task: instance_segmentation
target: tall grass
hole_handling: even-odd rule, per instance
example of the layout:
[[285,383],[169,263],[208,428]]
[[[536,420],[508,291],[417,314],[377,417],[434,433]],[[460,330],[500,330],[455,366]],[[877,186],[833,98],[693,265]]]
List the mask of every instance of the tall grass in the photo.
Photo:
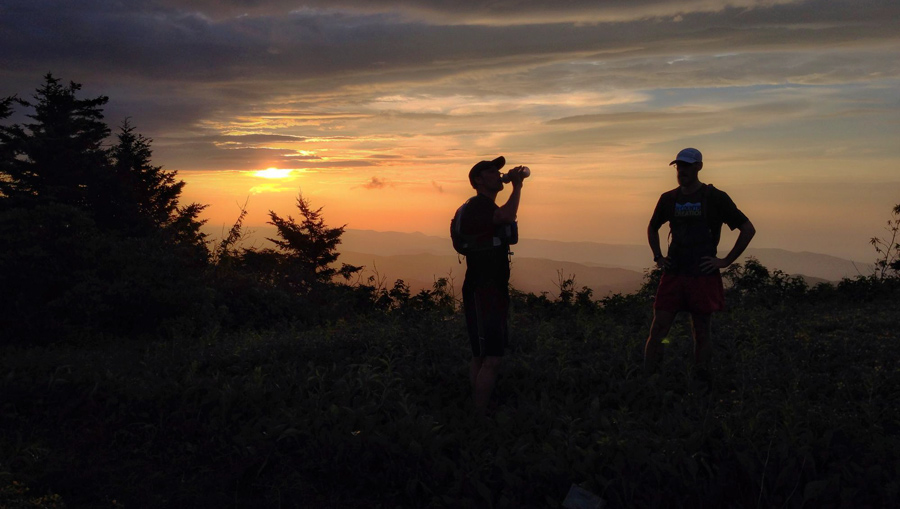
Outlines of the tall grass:
[[648,305],[596,307],[526,305],[520,298],[512,312],[512,342],[496,392],[497,405],[489,418],[473,417],[467,371],[469,353],[461,316],[437,312],[377,314],[302,330],[285,327],[264,331],[177,338],[166,341],[3,349],[0,359],[0,486],[27,485],[35,495],[56,494],[71,507],[558,507],[573,482],[601,496],[615,507],[897,507],[900,466],[900,346],[894,296],[874,300],[734,308],[715,321],[715,383],[711,392],[691,384],[689,324],[678,321],[670,338],[661,375],[645,376],[640,369],[642,345],[649,325]]

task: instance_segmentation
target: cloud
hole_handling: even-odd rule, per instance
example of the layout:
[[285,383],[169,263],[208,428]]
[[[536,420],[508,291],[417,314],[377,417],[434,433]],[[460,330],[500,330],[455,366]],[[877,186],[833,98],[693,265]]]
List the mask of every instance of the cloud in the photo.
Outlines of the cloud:
[[213,141],[217,143],[240,145],[247,144],[260,144],[284,142],[304,142],[307,138],[302,136],[282,135],[258,133],[258,134],[227,135],[215,136],[207,136],[206,139]]
[[[197,201],[234,199],[227,193],[267,193],[268,201],[287,199],[297,191],[289,182],[240,177],[265,168],[293,169],[304,187],[335,210],[360,210],[360,200],[386,205],[395,215],[365,217],[370,228],[433,228],[470,190],[464,173],[475,161],[502,154],[535,170],[522,211],[523,224],[545,224],[534,236],[593,236],[591,240],[643,241],[644,207],[651,208],[660,191],[674,185],[668,161],[683,146],[701,147],[710,162],[703,173],[752,208],[754,202],[778,204],[786,213],[752,212],[762,238],[790,238],[798,227],[834,243],[847,243],[846,236],[817,234],[833,230],[833,217],[843,219],[842,231],[864,231],[867,224],[878,224],[892,200],[862,220],[857,208],[827,207],[822,223],[795,225],[782,219],[797,205],[785,196],[817,203],[819,193],[808,193],[806,183],[826,182],[850,203],[871,205],[870,190],[846,185],[848,181],[877,183],[881,202],[897,189],[900,70],[900,2],[893,0],[590,0],[497,2],[428,0],[150,0],[142,3],[113,0],[5,0],[0,3],[0,96],[30,97],[46,72],[84,84],[83,97],[110,96],[106,118],[113,126],[128,116],[141,133],[153,139],[154,162],[192,179],[186,189]],[[392,186],[409,190],[383,203]],[[382,192],[347,194],[348,187]],[[783,185],[774,194],[767,184]]]
[[167,0],[168,4],[220,19],[241,16],[266,16],[308,12],[323,12],[338,16],[348,13],[391,14],[407,19],[413,19],[438,24],[494,24],[589,23],[636,20],[650,18],[682,16],[686,14],[719,12],[728,9],[764,9],[779,5],[797,3],[801,0],[614,0],[600,3],[590,0],[574,0],[552,3],[540,0],[523,0],[515,2],[486,2],[478,0],[463,0],[452,2],[441,0],[423,0],[412,2],[393,0],[307,0],[299,10],[294,0],[282,0],[249,3],[243,0],[195,0],[183,1]]
[[173,169],[212,170],[257,170],[272,167],[287,169],[343,169],[368,167],[378,165],[377,161],[364,159],[351,159],[344,157],[334,157],[324,158],[314,153],[309,153],[302,148],[274,148],[253,144],[246,145],[229,141],[227,137],[204,137],[199,140],[162,137],[154,141],[153,149],[155,161],[165,161],[166,166]]
[[[604,55],[611,60],[642,55],[707,54],[713,51],[769,50],[780,46],[834,49],[844,44],[860,46],[872,41],[898,41],[893,19],[900,15],[900,6],[887,0],[865,0],[852,9],[840,8],[840,2],[759,1],[755,0],[672,2],[661,1],[615,2],[596,7],[596,2],[580,1],[548,4],[544,2],[487,3],[481,2],[343,2],[343,12],[325,9],[287,10],[297,4],[265,2],[249,9],[261,13],[252,17],[235,15],[248,9],[248,2],[172,2],[168,8],[128,8],[129,3],[94,1],[76,9],[64,7],[70,2],[10,0],[6,16],[0,16],[0,36],[8,68],[42,73],[49,69],[92,77],[115,76],[189,85],[230,83],[227,91],[246,100],[303,82],[307,88],[311,78],[363,79],[368,83],[401,78],[428,81],[475,70],[481,64],[493,69],[539,60],[566,61],[581,55]],[[430,19],[372,14],[373,4],[378,12],[432,13],[458,16],[458,21],[490,15],[509,20],[516,12],[529,19],[528,25],[444,24]],[[599,24],[585,23],[592,13],[616,12],[635,9],[634,17],[614,17]],[[657,19],[648,12],[683,12],[681,23]],[[565,22],[553,21],[552,12],[571,19]],[[281,83],[256,87],[276,79]]]
[[673,110],[631,111],[583,115],[550,120],[546,125],[568,125],[591,124],[598,126],[611,126],[620,127],[632,124],[640,124],[644,125],[668,123],[675,124],[691,124],[712,123],[721,124],[728,118],[741,119],[742,122],[753,121],[766,121],[766,119],[773,119],[773,115],[779,115],[781,121],[787,116],[810,111],[811,103],[805,96],[789,100],[763,102],[751,98],[753,92],[748,92],[745,100],[753,103],[748,105],[728,104],[718,107],[710,107]]
[[381,189],[388,185],[393,185],[388,183],[384,180],[374,175],[367,183],[362,186],[363,188],[372,190],[373,189]]
[[[129,115],[140,131],[154,139],[154,157],[169,168],[207,169],[315,168],[335,170],[408,163],[457,164],[477,154],[513,150],[524,157],[559,149],[573,155],[601,148],[644,147],[687,135],[702,136],[828,114],[850,119],[889,107],[900,71],[900,34],[896,29],[900,6],[895,0],[865,0],[860,2],[755,0],[625,1],[520,2],[349,0],[296,2],[192,1],[161,0],[146,4],[97,0],[75,3],[58,0],[6,0],[0,8],[0,44],[5,49],[0,81],[12,89],[0,90],[0,96],[16,93],[27,97],[49,68],[60,78],[85,83],[85,95],[110,95],[108,117],[113,124]],[[864,96],[872,103],[850,105]]]

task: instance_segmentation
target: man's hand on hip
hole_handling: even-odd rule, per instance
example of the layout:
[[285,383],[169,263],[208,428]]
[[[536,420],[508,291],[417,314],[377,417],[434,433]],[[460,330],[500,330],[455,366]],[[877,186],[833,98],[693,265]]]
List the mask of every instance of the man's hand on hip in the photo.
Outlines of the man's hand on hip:
[[711,257],[704,257],[701,259],[700,268],[703,273],[710,274],[714,274],[717,270],[726,268],[732,264],[724,259],[709,256]]

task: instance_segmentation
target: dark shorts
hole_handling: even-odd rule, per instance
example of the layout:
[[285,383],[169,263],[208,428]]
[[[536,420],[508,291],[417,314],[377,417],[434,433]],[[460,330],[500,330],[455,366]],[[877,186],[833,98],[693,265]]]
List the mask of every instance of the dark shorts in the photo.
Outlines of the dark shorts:
[[498,356],[503,356],[505,348],[508,342],[508,334],[507,321],[509,305],[509,298],[508,291],[494,286],[482,286],[470,291],[463,291],[463,303],[469,337],[472,349],[473,357]]
[[699,276],[677,275],[664,273],[661,278],[653,308],[658,310],[675,312],[682,311],[707,314],[724,310],[725,305],[724,294],[724,288],[721,274],[705,275]]

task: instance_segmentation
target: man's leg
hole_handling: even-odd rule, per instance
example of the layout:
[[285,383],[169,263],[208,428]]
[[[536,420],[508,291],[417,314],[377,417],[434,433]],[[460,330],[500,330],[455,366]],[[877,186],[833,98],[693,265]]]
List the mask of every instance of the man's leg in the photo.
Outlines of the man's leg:
[[676,312],[655,309],[653,322],[652,322],[649,336],[645,345],[644,356],[644,368],[646,373],[654,373],[658,370],[660,361],[662,356],[662,341],[667,336],[676,316]]
[[[486,356],[480,364],[480,368],[474,378],[474,392],[476,411],[479,415],[485,415],[490,399],[491,395],[497,379],[502,358],[498,356]],[[473,358],[473,369],[475,364]]]
[[712,315],[708,313],[691,313],[694,344],[694,356],[695,366],[702,368],[708,368],[709,366],[712,353],[711,338],[711,319]]
[[474,392],[479,371],[480,371],[484,361],[485,357],[473,357],[471,361],[470,370],[470,378],[471,386]]
[[482,320],[475,293],[464,286],[463,295],[463,304],[467,330],[472,350],[472,357],[470,365],[470,384],[474,393],[479,372],[481,369],[485,358],[485,354],[483,350],[482,331]]
[[694,352],[695,376],[702,381],[709,383],[711,382],[710,367],[712,354],[711,333],[711,319],[712,315],[708,313],[691,313],[694,344]]

